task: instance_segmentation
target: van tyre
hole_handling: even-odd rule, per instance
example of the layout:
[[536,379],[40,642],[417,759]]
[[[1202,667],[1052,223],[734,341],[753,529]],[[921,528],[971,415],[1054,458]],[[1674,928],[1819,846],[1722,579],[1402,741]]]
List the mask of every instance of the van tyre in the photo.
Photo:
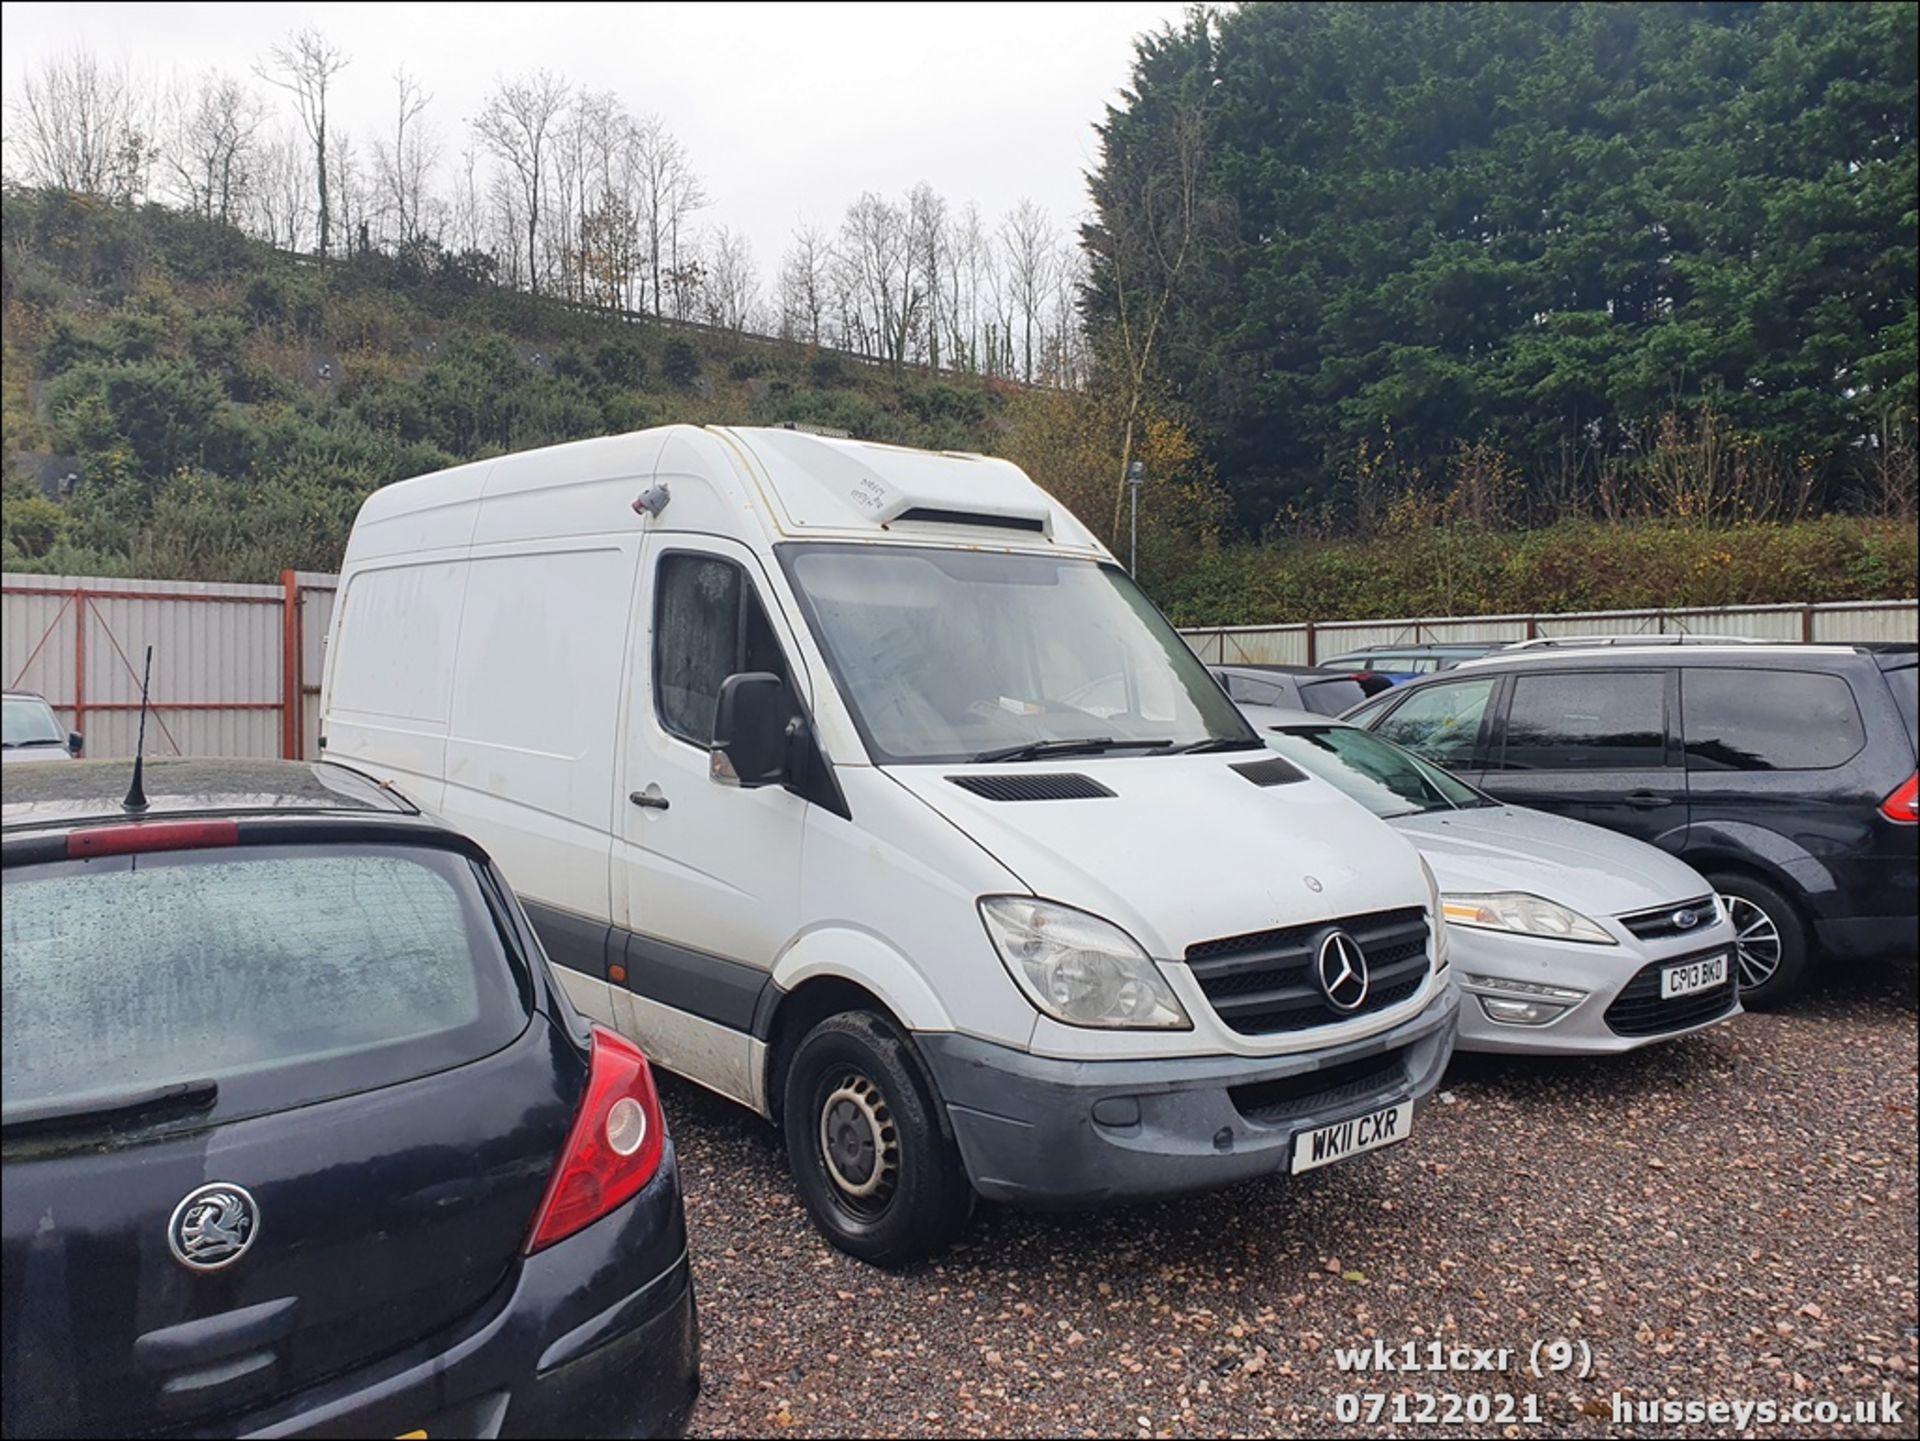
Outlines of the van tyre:
[[1712,877],[1713,884],[1729,914],[1736,932],[1736,968],[1739,974],[1741,1003],[1748,1009],[1767,1010],[1786,1003],[1803,985],[1808,957],[1807,929],[1792,903],[1773,886],[1738,873]]
[[800,1041],[787,1068],[783,1094],[783,1127],[794,1179],[815,1223],[836,1247],[871,1264],[893,1268],[935,1253],[957,1234],[971,1212],[972,1190],[932,1086],[902,1031],[871,1011],[836,1014],[815,1025]]

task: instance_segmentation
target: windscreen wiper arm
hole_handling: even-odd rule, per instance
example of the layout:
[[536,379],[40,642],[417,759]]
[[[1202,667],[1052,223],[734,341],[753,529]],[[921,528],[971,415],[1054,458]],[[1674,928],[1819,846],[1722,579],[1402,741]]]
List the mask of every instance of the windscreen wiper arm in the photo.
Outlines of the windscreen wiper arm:
[[83,1123],[109,1124],[155,1112],[211,1108],[218,1096],[218,1083],[212,1079],[199,1079],[115,1094],[50,1099],[6,1108],[0,1115],[0,1130],[11,1135]]
[[1257,749],[1266,749],[1265,743],[1257,738],[1213,737],[1174,748],[1169,754],[1190,754]]
[[1163,739],[1117,739],[1112,736],[1038,741],[979,753],[969,758],[972,763],[983,763],[1035,759],[1047,756],[1083,754],[1095,754],[1109,750],[1131,748],[1160,749],[1172,743]]

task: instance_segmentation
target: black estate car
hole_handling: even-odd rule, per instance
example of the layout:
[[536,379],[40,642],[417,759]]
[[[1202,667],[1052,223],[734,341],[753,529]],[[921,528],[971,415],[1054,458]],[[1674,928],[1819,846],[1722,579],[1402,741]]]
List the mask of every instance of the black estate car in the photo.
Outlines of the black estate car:
[[648,1065],[631,1042],[582,1022],[557,985],[519,904],[482,850],[359,773],[334,764],[185,760],[146,765],[146,810],[123,809],[131,764],[99,760],[6,771],[0,850],[4,896],[4,1095],[0,1115],[0,1404],[4,1435],[627,1435],[680,1430],[698,1384],[695,1320],[679,1179]]
[[1759,1009],[1786,998],[1800,983],[1811,949],[1846,958],[1915,950],[1916,940],[1916,648],[1781,644],[1529,651],[1498,654],[1385,693],[1352,710],[1347,718],[1439,762],[1501,799],[1601,824],[1661,846],[1683,857],[1713,881],[1739,928],[1743,1002]]

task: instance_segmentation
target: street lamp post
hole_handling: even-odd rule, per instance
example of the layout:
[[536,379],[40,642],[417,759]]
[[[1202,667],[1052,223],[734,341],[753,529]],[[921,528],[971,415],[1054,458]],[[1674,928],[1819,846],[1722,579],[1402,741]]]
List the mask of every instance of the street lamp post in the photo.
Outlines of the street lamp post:
[[1131,497],[1130,518],[1130,542],[1129,575],[1137,573],[1137,528],[1139,491],[1144,479],[1144,463],[1136,458],[1128,463],[1127,480]]

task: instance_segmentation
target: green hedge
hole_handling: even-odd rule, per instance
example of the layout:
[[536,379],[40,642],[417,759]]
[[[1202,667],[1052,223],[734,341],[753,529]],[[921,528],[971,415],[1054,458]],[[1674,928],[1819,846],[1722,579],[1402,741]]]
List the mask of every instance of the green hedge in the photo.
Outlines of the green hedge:
[[1365,540],[1294,540],[1197,552],[1160,584],[1158,599],[1182,625],[1268,624],[1320,620],[1816,602],[1913,597],[1920,588],[1920,547],[1913,527],[1837,516],[1787,525],[1712,529],[1660,524],[1610,525],[1581,521],[1529,532],[1491,533],[1438,529]]

